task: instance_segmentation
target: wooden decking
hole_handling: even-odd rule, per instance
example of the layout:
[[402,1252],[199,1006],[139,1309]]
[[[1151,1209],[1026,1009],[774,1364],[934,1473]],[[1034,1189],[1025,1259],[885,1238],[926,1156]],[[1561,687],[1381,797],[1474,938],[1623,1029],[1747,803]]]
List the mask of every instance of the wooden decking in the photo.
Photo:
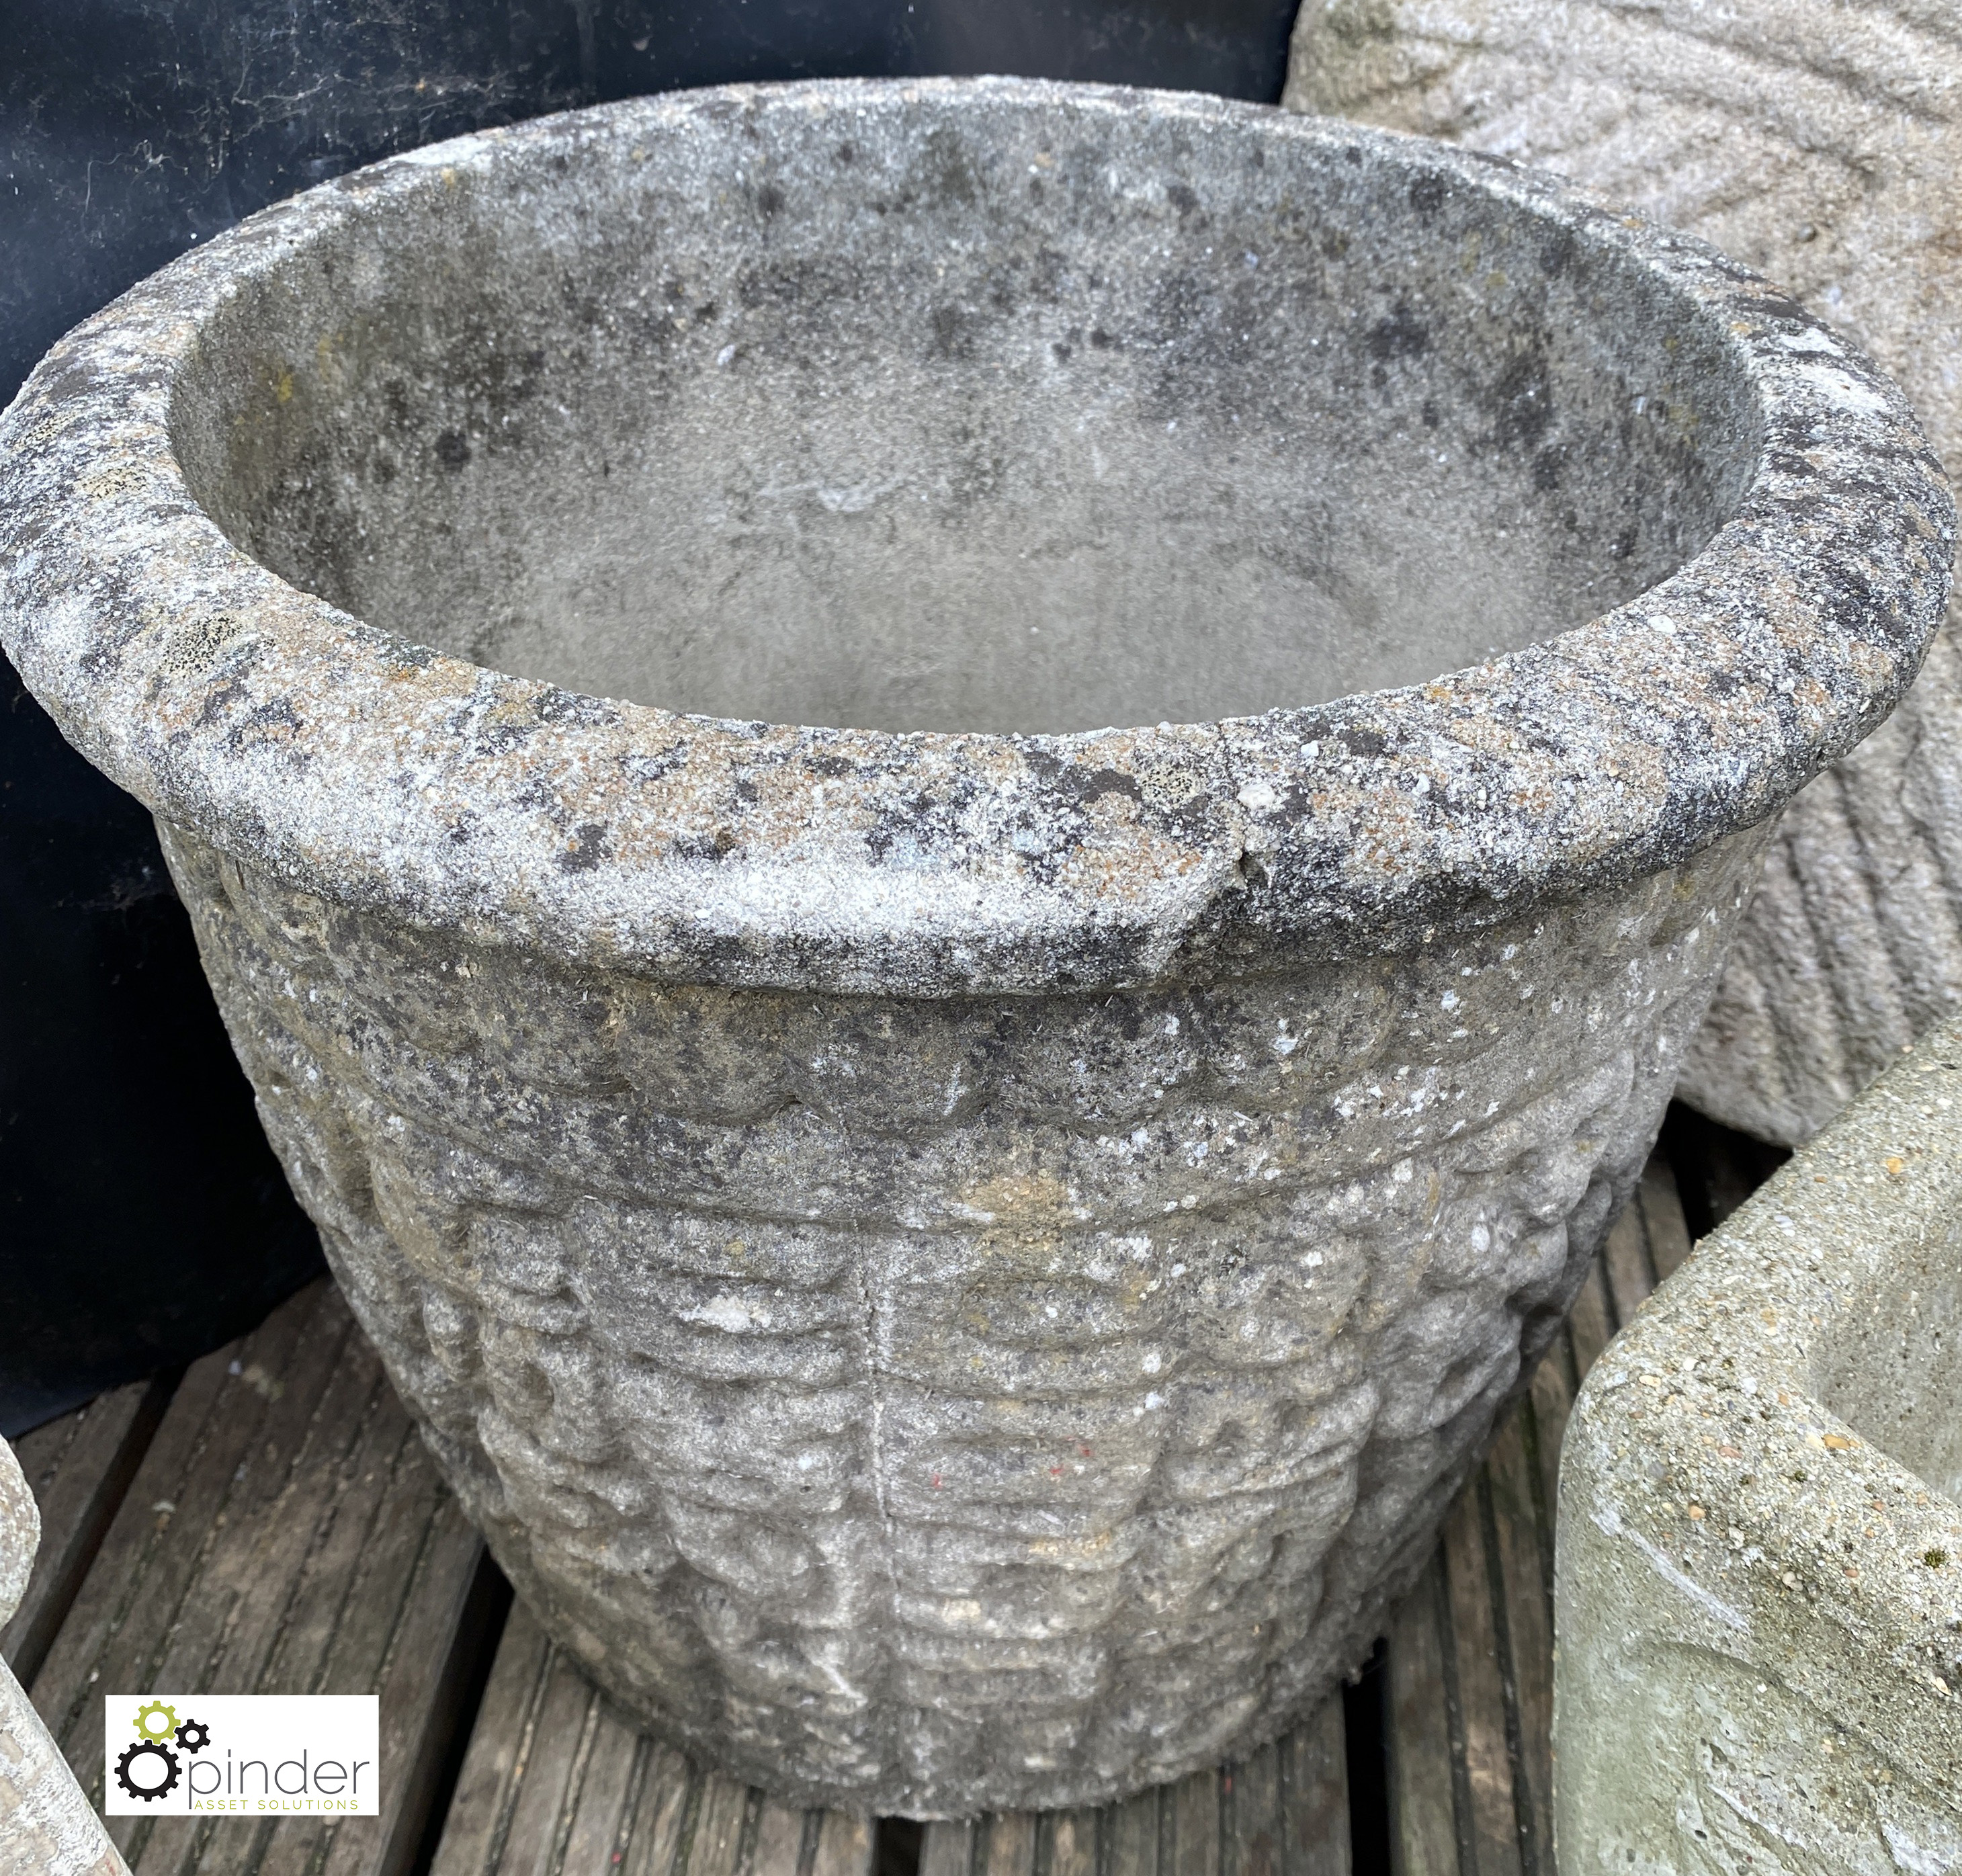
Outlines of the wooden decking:
[[1745,1143],[1679,1118],[1667,1155],[1659,1151],[1556,1347],[1449,1522],[1440,1548],[1363,1677],[1294,1734],[1249,1759],[1102,1810],[920,1825],[798,1811],[689,1763],[615,1711],[512,1600],[445,1488],[337,1293],[323,1283],[289,1301],[251,1334],[183,1373],[123,1389],[24,1437],[15,1449],[42,1507],[44,1538],[27,1595],[0,1644],[91,1795],[101,1795],[103,1693],[147,1691],[381,1692],[387,1812],[380,1820],[114,1819],[110,1831],[138,1876],[1551,1876],[1551,1536],[1559,1440],[1580,1379],[1613,1331],[1689,1249],[1689,1222],[1705,1230],[1769,1170]]

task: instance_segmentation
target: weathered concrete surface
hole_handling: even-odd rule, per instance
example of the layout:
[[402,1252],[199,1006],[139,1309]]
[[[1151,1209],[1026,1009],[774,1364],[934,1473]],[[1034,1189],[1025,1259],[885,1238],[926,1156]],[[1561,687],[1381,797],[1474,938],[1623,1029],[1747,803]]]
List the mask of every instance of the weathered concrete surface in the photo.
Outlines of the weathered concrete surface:
[[1558,1849],[1562,1876],[1628,1871],[1941,1872],[1962,1867],[1962,1023],[1939,1026],[1700,1248],[1610,1346],[1583,1387],[1562,1449],[1558,1526],[1555,1728]]
[[[57,1746],[9,1667],[0,1661],[0,1876],[128,1876],[126,1867]],[[10,1446],[0,1440],[0,1626],[12,1616],[26,1590],[41,1533],[37,1507]]]
[[[1962,462],[1962,10],[1956,0],[1886,0],[1853,6],[1781,0],[1713,7],[1689,0],[1633,7],[1591,0],[1307,0],[1297,18],[1286,98],[1293,107],[1436,136],[1551,168],[1701,236],[1787,286],[1865,345],[1903,384],[1946,459]],[[1684,1072],[1683,1096],[1727,1123],[1788,1145],[1807,1138],[1921,1031],[1955,1010],[1962,988],[1962,630],[1952,618],[1910,696],[1890,723],[1794,803],[1770,852],[1756,903]]]
[[1702,248],[1472,157],[1221,101],[992,82],[736,91],[614,107],[419,153],[273,211],[174,267],[57,348],[0,431],[0,634],[69,734],[155,808],[227,1021],[344,1285],[503,1564],[554,1631],[637,1711],[743,1776],[810,1800],[926,1813],[1083,1802],[1235,1756],[1309,1708],[1367,1645],[1640,1168],[1778,805],[1886,714],[1944,606],[1953,510],[1899,394],[1822,325]]

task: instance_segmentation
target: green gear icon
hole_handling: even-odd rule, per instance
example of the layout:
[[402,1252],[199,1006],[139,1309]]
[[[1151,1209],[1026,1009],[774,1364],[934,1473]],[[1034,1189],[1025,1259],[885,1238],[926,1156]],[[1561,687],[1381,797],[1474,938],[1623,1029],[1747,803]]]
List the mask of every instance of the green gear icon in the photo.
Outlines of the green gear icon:
[[[134,1718],[134,1727],[142,1739],[152,1743],[172,1739],[179,1723],[173,1705],[158,1701],[152,1701],[139,1708]],[[160,1718],[161,1725],[150,1723]]]

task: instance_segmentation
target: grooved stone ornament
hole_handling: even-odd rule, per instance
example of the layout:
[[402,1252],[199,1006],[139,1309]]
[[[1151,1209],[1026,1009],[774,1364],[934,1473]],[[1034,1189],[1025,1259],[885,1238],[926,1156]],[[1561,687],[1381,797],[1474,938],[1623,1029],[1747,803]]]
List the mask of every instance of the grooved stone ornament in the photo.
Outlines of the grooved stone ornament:
[[1885,716],[1945,603],[1953,510],[1900,395],[1820,323],[1703,248],[1450,150],[1215,101],[994,81],[733,90],[620,105],[438,147],[347,178],[254,219],[151,280],[57,347],[0,427],[0,631],[31,684],[85,750],[152,806],[261,1111],[351,1299],[500,1561],[546,1623],[631,1707],[738,1775],[807,1801],[925,1814],[1086,1802],[1241,1753],[1313,1705],[1363,1652],[1567,1302],[1653,1136],[1778,807]]
[[[1682,0],[1634,7],[1591,0],[1306,0],[1296,26],[1286,101],[1545,165],[1703,238],[1781,282],[1849,332],[1898,377],[1948,462],[1962,461],[1962,5],[1957,0],[1753,1],[1720,7]],[[1762,880],[1703,1029],[1688,1053],[1681,1094],[1725,1122],[1787,1145],[1807,1139],[1916,1036],[1962,1001],[1962,625],[1953,613],[1919,680],[1890,723],[1794,802],[1769,849]]]

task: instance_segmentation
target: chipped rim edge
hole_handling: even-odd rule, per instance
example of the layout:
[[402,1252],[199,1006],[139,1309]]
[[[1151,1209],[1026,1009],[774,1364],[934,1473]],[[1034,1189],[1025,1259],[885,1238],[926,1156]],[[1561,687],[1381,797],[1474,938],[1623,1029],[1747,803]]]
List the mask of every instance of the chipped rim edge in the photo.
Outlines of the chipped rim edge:
[[[986,79],[820,81],[679,92],[549,117],[414,150],[269,207],[141,283],[56,344],[0,420],[0,642],[75,746],[161,818],[336,901],[590,965],[736,984],[937,995],[1107,989],[1222,965],[1390,951],[1655,871],[1765,817],[1882,720],[1911,682],[1945,608],[1955,513],[1939,467],[1899,389],[1821,321],[1718,253],[1554,178],[1442,144],[1197,94]],[[1744,497],[1701,553],[1638,598],[1559,635],[1428,682],[1213,723],[1043,735],[877,732],[731,722],[585,697],[416,647],[288,584],[234,548],[190,494],[169,438],[176,378],[237,277],[272,270],[299,245],[466,169],[488,173],[570,146],[593,162],[710,111],[915,107],[922,104],[1178,117],[1193,133],[1248,129],[1495,197],[1660,272],[1720,336],[1758,398],[1764,446]],[[903,797],[947,804],[959,826],[887,866],[864,836]],[[762,829],[737,785],[765,772],[806,809],[799,830]],[[628,765],[634,751],[667,749],[689,772],[689,800],[660,803]],[[1008,845],[1010,800],[1068,830],[1037,867]],[[535,716],[524,759],[496,761],[471,739],[487,714]],[[305,708],[292,744],[238,743],[246,708]],[[1155,806],[1137,781],[1174,769],[1190,791],[1182,808]],[[359,799],[369,834],[335,813],[336,799]],[[193,679],[173,675],[188,642],[204,657]]]

